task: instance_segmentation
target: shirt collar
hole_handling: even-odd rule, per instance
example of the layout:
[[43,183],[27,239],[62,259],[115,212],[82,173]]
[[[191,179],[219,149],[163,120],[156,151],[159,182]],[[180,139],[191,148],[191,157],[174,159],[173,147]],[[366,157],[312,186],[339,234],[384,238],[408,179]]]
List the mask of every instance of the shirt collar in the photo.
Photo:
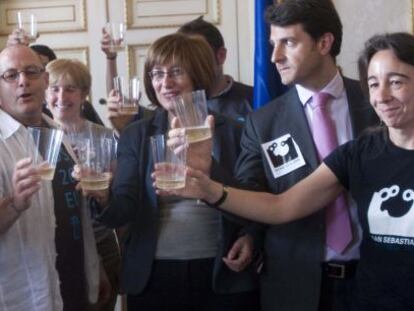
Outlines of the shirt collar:
[[[323,92],[328,93],[334,98],[338,98],[343,95],[344,89],[344,83],[342,77],[339,72],[338,70],[336,74],[334,77],[326,86],[322,88],[319,92]],[[295,86],[297,90],[299,98],[301,102],[304,106],[309,102],[311,98],[315,93],[314,91],[307,89],[302,86],[297,84]]]
[[[0,134],[3,139],[6,139],[13,135],[14,133],[18,131],[20,127],[24,126],[7,113],[0,109]],[[49,126],[53,128],[60,128],[60,126],[52,119],[45,114],[42,114],[42,120]]]
[[226,87],[217,94],[214,97],[214,98],[219,97],[226,93],[232,88],[234,81],[232,77],[228,75],[224,75],[225,80],[226,78],[226,83],[227,83]]
[[0,132],[2,139],[6,139],[13,135],[14,133],[18,131],[21,126],[24,126],[16,120],[11,116],[5,112],[1,109],[0,110]]

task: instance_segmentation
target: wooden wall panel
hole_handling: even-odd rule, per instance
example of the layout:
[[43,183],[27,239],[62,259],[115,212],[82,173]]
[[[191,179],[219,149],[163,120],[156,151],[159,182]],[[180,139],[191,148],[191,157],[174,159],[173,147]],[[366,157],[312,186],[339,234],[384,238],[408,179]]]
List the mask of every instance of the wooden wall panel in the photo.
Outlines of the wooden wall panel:
[[19,11],[36,14],[38,22],[38,29],[39,33],[45,33],[83,31],[87,31],[86,23],[85,0],[62,0],[58,1],[44,0],[33,1],[23,0],[0,0],[0,35],[5,35],[11,32],[17,26],[17,12]]
[[89,67],[90,62],[89,61],[89,48],[87,47],[78,47],[74,48],[55,48],[54,50],[58,58],[76,59],[82,62],[87,66]]
[[[248,38],[247,33],[243,29],[239,35],[238,22],[249,23],[245,16],[239,16],[240,12],[252,14],[253,0],[0,0],[0,49],[5,46],[8,34],[16,27],[16,12],[21,11],[29,11],[36,14],[39,21],[39,37],[35,43],[48,45],[55,50],[59,58],[74,58],[83,61],[90,69],[93,77],[92,90],[92,102],[105,121],[106,117],[106,107],[98,104],[101,98],[107,98],[107,93],[105,80],[106,58],[100,48],[101,30],[107,21],[126,22],[128,26],[126,36],[127,49],[119,53],[117,60],[119,74],[127,76],[137,75],[142,80],[144,74],[143,68],[148,47],[157,38],[176,31],[182,24],[203,15],[205,19],[217,25],[225,38],[228,56],[225,66],[225,72],[230,74],[237,80],[243,77],[247,77],[243,82],[249,82],[250,74],[241,75],[239,65],[250,68],[252,62],[246,60],[240,63],[239,56],[238,37]],[[142,85],[143,98],[142,103],[147,105],[148,101],[144,95],[144,90]],[[243,51],[247,56],[250,50],[243,46]],[[238,7],[247,8],[241,12]]]
[[130,28],[143,28],[170,27],[179,26],[202,15],[207,20],[217,24],[220,22],[220,0],[125,0],[125,6],[127,19],[127,23]]

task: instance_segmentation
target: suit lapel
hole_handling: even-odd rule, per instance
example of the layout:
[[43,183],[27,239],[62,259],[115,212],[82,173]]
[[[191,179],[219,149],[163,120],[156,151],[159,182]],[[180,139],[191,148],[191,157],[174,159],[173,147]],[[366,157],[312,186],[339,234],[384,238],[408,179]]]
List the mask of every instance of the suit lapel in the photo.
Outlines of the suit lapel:
[[[283,123],[287,125],[287,127],[290,131],[290,133],[298,145],[306,162],[313,168],[317,168],[319,161],[316,155],[316,151],[312,136],[306,115],[302,104],[299,99],[296,89],[293,87],[289,93],[289,97],[286,99],[287,103],[285,106],[287,111],[286,112],[286,116],[281,119]],[[287,116],[291,116],[290,118]]]

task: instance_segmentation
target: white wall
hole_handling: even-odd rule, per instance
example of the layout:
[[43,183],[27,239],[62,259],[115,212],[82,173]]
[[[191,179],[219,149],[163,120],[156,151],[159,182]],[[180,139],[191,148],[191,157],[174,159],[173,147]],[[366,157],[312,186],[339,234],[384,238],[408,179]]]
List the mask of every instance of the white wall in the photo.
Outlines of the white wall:
[[[237,0],[237,26],[238,24],[237,30],[238,44],[237,49],[233,49],[238,52],[239,66],[238,71],[239,75],[238,76],[240,81],[249,85],[253,85],[254,52],[254,0]],[[228,40],[227,36],[224,40]]]
[[412,20],[412,0],[333,0],[336,6],[342,20],[344,33],[341,53],[338,58],[338,62],[347,76],[357,78],[357,59],[365,41],[374,34],[399,31],[412,32],[413,27]]
[[[342,68],[345,75],[353,78],[357,78],[357,59],[365,41],[374,34],[388,32],[403,31],[412,33],[413,29],[413,8],[414,0],[333,0],[343,23],[343,40],[341,52],[338,58],[338,63]],[[244,82],[249,84],[253,84],[254,41],[254,0],[237,0],[238,12],[237,16],[238,20],[238,49],[233,49],[239,53],[239,79]],[[228,37],[225,33],[227,42],[232,42]],[[233,69],[230,68],[226,71],[233,72]]]

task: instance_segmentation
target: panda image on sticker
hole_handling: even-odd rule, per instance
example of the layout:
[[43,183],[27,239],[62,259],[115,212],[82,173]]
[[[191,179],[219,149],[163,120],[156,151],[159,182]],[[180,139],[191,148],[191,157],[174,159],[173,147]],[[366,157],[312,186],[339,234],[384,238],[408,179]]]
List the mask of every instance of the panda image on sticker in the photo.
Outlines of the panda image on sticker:
[[273,167],[278,167],[297,158],[298,156],[292,137],[289,136],[286,140],[275,142],[268,146],[267,151],[269,157],[272,163]]

